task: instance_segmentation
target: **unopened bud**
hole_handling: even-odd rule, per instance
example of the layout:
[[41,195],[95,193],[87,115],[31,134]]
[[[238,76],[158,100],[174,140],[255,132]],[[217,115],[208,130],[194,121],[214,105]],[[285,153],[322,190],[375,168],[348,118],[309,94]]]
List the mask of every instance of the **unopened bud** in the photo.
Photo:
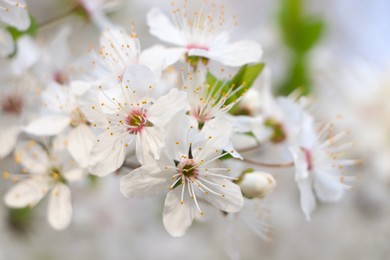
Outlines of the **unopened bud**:
[[273,191],[276,185],[276,181],[272,175],[264,172],[248,172],[243,174],[242,175],[238,183],[244,196],[248,198],[263,198]]

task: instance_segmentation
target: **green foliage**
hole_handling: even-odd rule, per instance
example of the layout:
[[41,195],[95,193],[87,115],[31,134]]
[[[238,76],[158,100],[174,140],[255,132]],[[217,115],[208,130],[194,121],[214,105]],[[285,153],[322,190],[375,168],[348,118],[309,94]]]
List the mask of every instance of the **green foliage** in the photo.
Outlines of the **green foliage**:
[[309,93],[310,91],[309,66],[306,58],[308,53],[319,41],[324,31],[324,25],[323,21],[316,17],[305,15],[304,8],[304,0],[282,0],[282,8],[279,14],[279,25],[284,42],[290,50],[292,54],[292,60],[289,66],[289,73],[285,81],[279,89],[280,94],[287,95],[289,94],[297,88],[301,88],[301,92],[305,95]]
[[7,218],[8,224],[11,229],[16,232],[23,233],[27,232],[31,225],[32,215],[32,210],[29,206],[24,208],[9,208],[8,210],[8,214]]
[[237,100],[252,86],[254,82],[261,73],[264,67],[264,63],[259,63],[255,64],[247,64],[243,66],[239,70],[230,81],[228,80],[221,80],[217,79],[214,75],[209,72],[207,75],[206,80],[207,84],[211,87],[210,90],[212,93],[212,95],[216,95],[221,92],[221,97],[216,97],[218,101],[223,95],[229,92],[234,92],[234,94],[231,94],[229,98],[225,101],[224,105],[229,105]]

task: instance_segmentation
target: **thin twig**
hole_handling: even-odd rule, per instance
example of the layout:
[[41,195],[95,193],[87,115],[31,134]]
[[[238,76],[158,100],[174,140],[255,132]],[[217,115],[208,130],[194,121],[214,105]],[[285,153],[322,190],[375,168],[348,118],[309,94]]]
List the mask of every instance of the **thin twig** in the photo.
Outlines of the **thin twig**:
[[287,168],[292,167],[294,166],[294,162],[280,163],[267,163],[259,162],[244,158],[242,161],[255,165],[262,166],[262,167],[275,168]]
[[240,149],[237,149],[237,152],[242,153],[248,152],[256,150],[262,146],[260,144],[256,144],[256,145]]

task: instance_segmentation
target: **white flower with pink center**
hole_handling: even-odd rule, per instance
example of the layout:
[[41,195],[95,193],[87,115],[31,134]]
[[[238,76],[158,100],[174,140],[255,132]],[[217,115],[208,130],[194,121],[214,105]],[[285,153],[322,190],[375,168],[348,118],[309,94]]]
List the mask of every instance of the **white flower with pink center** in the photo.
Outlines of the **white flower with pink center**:
[[[214,128],[205,127],[199,132],[196,124],[191,125],[189,118],[183,114],[176,117],[176,124],[169,124],[166,128],[166,138],[165,147],[158,160],[150,157],[142,163],[141,167],[136,169],[121,179],[121,191],[126,196],[139,198],[157,194],[168,190],[163,215],[164,226],[172,236],[182,236],[191,224],[195,216],[204,214],[202,203],[208,203],[226,212],[237,212],[243,207],[243,197],[239,186],[231,182],[237,179],[229,175],[230,169],[221,167],[216,163],[218,159],[227,154],[223,149],[230,141],[230,133],[216,132]],[[218,123],[219,129],[224,129],[228,121],[222,121]]]
[[0,133],[0,159],[2,159],[9,155],[13,150],[15,146],[24,121],[34,112],[32,99],[37,98],[34,78],[29,75],[25,75],[24,78],[16,80],[9,80],[1,81],[0,86],[0,126],[1,124]]
[[102,134],[98,136],[98,140],[92,150],[90,156],[89,166],[91,173],[100,176],[106,175],[116,170],[121,167],[125,159],[126,153],[126,149],[132,142],[136,141],[136,155],[138,160],[142,163],[145,154],[151,153],[154,158],[159,158],[160,151],[164,144],[164,128],[171,119],[180,111],[185,109],[186,105],[186,92],[175,89],[171,89],[168,94],[162,95],[159,92],[154,75],[147,67],[140,65],[130,65],[124,74],[121,86],[117,88],[111,88],[106,89],[101,86],[99,87],[98,102],[86,105],[83,110],[93,126],[105,130]]
[[221,5],[219,11],[215,5],[210,5],[204,4],[201,9],[193,13],[189,13],[187,9],[187,3],[185,0],[182,7],[174,7],[172,11],[173,16],[171,20],[157,8],[151,10],[147,16],[147,21],[150,29],[150,33],[163,41],[180,46],[180,47],[170,49],[170,55],[172,59],[178,60],[185,54],[188,56],[195,56],[218,61],[227,66],[241,66],[248,63],[258,62],[262,55],[262,50],[259,44],[253,41],[247,40],[238,41],[233,43],[229,42],[229,33],[236,24],[235,17],[226,20],[224,6]]
[[70,224],[72,216],[71,195],[70,190],[67,183],[83,179],[85,173],[69,155],[66,149],[66,142],[60,138],[55,138],[52,146],[47,147],[48,152],[40,145],[33,141],[19,143],[15,151],[15,161],[23,166],[26,172],[19,174],[12,174],[13,179],[19,179],[19,182],[5,194],[4,201],[8,206],[16,208],[32,207],[39,203],[43,197],[51,191],[48,208],[48,220],[52,227],[58,230],[62,230]]
[[60,85],[55,82],[51,82],[47,88],[42,93],[42,99],[44,106],[39,115],[28,123],[23,129],[27,133],[37,136],[52,136],[63,135],[67,140],[68,144],[67,148],[74,159],[78,162],[81,167],[85,168],[88,166],[89,154],[96,138],[91,129],[90,125],[81,109],[81,97],[90,87],[90,85],[80,81],[72,81],[69,86]]
[[300,191],[301,199],[300,197],[301,207],[308,221],[310,220],[311,214],[316,207],[317,199],[322,202],[334,202],[341,199],[345,189],[352,188],[345,183],[356,180],[356,176],[348,176],[343,170],[345,166],[357,164],[358,160],[346,159],[340,158],[345,155],[345,151],[352,146],[352,143],[342,143],[338,142],[347,134],[346,130],[334,136],[331,124],[325,125],[318,133],[312,116],[302,109],[299,104],[295,104],[291,101],[285,100],[284,104],[289,103],[290,121],[286,126],[289,131],[289,139],[288,147],[294,161],[295,167],[295,180]]

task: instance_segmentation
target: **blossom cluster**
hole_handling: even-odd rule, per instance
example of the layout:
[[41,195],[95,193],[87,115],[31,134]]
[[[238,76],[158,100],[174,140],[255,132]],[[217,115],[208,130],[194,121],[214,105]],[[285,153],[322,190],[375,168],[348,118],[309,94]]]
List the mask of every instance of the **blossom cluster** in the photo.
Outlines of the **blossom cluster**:
[[[78,6],[100,31],[100,42],[89,53],[73,59],[68,41],[72,31],[68,26],[61,27],[48,43],[42,43],[27,33],[33,24],[24,0],[0,0],[0,55],[1,59],[0,134],[0,159],[12,157],[19,166],[19,172],[5,171],[3,177],[16,183],[5,194],[4,201],[7,206],[15,208],[34,207],[48,194],[49,198],[47,217],[52,228],[60,230],[69,226],[72,218],[71,188],[76,182],[85,183],[94,176],[101,178],[110,175],[119,175],[118,188],[126,198],[141,198],[165,195],[162,223],[171,236],[183,236],[194,220],[202,219],[210,211],[219,211],[222,217],[231,214],[243,216],[242,212],[251,210],[248,205],[269,200],[277,182],[270,169],[290,168],[300,193],[300,203],[305,219],[310,220],[318,202],[332,202],[340,200],[355,178],[344,170],[344,166],[356,164],[358,160],[344,159],[345,151],[354,145],[350,142],[342,142],[348,131],[335,132],[334,124],[321,122],[314,117],[313,100],[296,92],[286,97],[277,97],[272,94],[270,71],[262,61],[262,48],[258,42],[250,40],[230,40],[231,29],[238,26],[234,16],[227,16],[223,5],[205,3],[199,8],[194,8],[188,3],[172,4],[171,18],[157,7],[149,11],[146,18],[150,34],[173,47],[168,47],[158,44],[146,49],[141,49],[141,40],[133,27],[127,28],[112,22],[105,15],[105,7],[109,1],[79,1]],[[268,225],[258,226],[266,237]],[[266,154],[275,159],[265,161]]]

